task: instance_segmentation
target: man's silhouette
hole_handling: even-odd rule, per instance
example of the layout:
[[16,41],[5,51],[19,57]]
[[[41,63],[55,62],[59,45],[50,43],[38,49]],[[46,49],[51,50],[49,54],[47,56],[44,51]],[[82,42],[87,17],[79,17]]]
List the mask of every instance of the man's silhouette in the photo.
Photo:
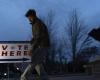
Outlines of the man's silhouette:
[[26,79],[32,70],[35,69],[37,72],[39,76],[39,80],[48,80],[48,78],[45,71],[44,72],[43,63],[46,58],[47,52],[48,54],[48,49],[50,45],[48,31],[46,26],[36,15],[36,14],[35,10],[31,9],[26,13],[26,17],[27,17],[29,21],[32,26],[32,33],[33,37],[31,41],[32,49],[32,56],[31,54],[32,61],[28,66],[24,72],[21,77],[21,80],[28,80]]

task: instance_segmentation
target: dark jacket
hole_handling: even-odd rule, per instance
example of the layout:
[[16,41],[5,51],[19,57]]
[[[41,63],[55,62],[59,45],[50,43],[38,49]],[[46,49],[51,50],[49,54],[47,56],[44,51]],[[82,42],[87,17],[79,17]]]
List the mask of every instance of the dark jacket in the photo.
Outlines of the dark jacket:
[[33,37],[31,41],[31,42],[33,46],[33,48],[37,48],[40,47],[44,48],[45,47],[49,47],[50,45],[49,37],[48,30],[46,26],[40,19],[36,19],[34,23],[32,23],[32,33]]

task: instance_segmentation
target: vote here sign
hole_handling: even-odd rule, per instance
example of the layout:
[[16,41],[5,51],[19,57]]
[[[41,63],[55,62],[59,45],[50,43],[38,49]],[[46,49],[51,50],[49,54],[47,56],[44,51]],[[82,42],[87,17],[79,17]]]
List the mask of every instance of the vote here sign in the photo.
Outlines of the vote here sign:
[[31,62],[31,57],[29,56],[29,52],[31,48],[31,46],[29,42],[30,41],[0,41],[0,63],[16,63],[27,62]]

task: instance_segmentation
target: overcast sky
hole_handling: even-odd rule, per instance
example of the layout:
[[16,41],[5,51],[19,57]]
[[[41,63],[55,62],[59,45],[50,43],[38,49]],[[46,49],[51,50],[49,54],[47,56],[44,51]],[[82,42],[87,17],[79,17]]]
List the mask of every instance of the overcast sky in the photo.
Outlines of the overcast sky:
[[35,9],[36,9],[38,16],[44,16],[51,10],[53,10],[56,16],[55,19],[57,22],[58,20],[59,26],[58,28],[60,29],[61,27],[60,25],[64,24],[64,22],[67,17],[66,15],[73,9],[76,8],[80,13],[81,17],[85,20],[86,24],[89,24],[89,28],[92,28],[98,26],[100,23],[100,0],[0,0],[0,41],[5,40],[5,41],[12,40],[30,40],[31,36],[31,25],[29,25],[28,20],[24,17],[26,16],[24,16],[27,10],[32,8]]

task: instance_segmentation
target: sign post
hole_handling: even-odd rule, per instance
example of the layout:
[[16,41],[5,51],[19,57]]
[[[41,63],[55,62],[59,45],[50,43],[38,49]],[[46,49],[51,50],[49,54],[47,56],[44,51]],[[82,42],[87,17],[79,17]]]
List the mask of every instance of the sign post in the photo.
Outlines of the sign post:
[[7,68],[8,76],[8,80],[9,80],[9,64],[7,64]]
[[11,80],[9,79],[10,77],[10,72],[9,69],[10,71],[9,64],[10,63],[18,63],[31,62],[31,57],[29,56],[29,52],[31,48],[30,42],[28,41],[0,41],[0,63],[7,63],[7,73],[8,75],[7,76],[8,80]]

